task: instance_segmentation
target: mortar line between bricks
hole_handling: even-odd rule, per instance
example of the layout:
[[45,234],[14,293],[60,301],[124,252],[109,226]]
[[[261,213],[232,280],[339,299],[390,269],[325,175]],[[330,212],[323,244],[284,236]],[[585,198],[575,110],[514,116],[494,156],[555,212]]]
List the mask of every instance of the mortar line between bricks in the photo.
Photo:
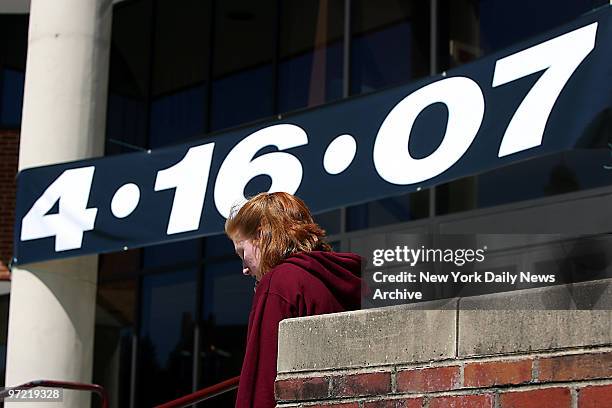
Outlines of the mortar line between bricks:
[[488,390],[493,390],[501,392],[513,392],[516,390],[553,388],[566,387],[566,388],[573,387],[577,389],[598,385],[612,385],[612,378],[602,378],[600,379],[589,379],[569,381],[547,382],[516,384],[497,385],[486,387],[467,387],[460,389],[445,391],[443,392],[468,391],[475,391],[480,392]]
[[459,320],[460,306],[461,298],[458,298],[456,305],[455,327],[455,358],[459,358],[459,343],[460,335]]
[[444,391],[421,393],[409,393],[397,394],[398,397],[404,398],[408,396],[412,397],[427,396],[434,397],[443,396],[466,395],[501,393],[517,392],[546,389],[559,388],[566,388],[579,390],[590,386],[599,386],[612,385],[612,378],[607,379],[577,381],[553,383],[525,384],[521,385],[513,385],[506,387],[495,386],[491,387],[460,389]]
[[578,406],[578,392],[576,388],[571,388],[570,390],[571,396],[571,400],[570,407],[573,408],[577,408]]
[[493,399],[493,408],[501,408],[500,405],[501,404],[500,399],[500,394],[497,390],[494,394]]
[[332,403],[355,403],[359,404],[360,401],[363,401],[369,397],[365,396],[354,396],[356,397],[338,398],[333,398],[322,400],[294,401],[289,401],[277,402],[277,407],[291,407],[295,406],[306,407],[310,407],[314,405],[319,406],[323,403],[325,404]]
[[465,363],[507,362],[518,361],[528,359],[540,359],[553,357],[576,356],[612,352],[612,346],[593,346],[589,347],[580,347],[566,348],[554,350],[541,350],[528,353],[519,353],[477,356],[463,357],[447,359],[443,359],[436,361],[420,361],[412,363],[405,363],[401,364],[395,363],[376,365],[365,367],[352,367],[340,368],[336,367],[322,370],[298,370],[291,372],[282,372],[278,373],[278,380],[298,378],[305,378],[321,376],[327,376],[331,373],[340,373],[337,375],[366,373],[377,372],[388,372],[394,367],[398,370],[450,366]]
[[426,400],[439,397],[472,395],[482,395],[486,394],[493,395],[498,395],[506,393],[561,388],[565,388],[574,389],[578,391],[589,386],[599,386],[612,385],[612,379],[607,379],[603,380],[598,380],[578,381],[559,383],[533,384],[517,385],[509,387],[498,387],[482,388],[460,389],[455,390],[421,393],[407,393],[379,395],[366,395],[341,397],[331,398],[323,400],[318,399],[310,400],[283,401],[278,403],[289,404],[304,404],[305,407],[314,404],[320,404],[322,400],[326,403],[346,403],[364,401],[392,400],[410,398],[422,398]]
[[541,350],[543,351],[522,354],[490,355],[479,357],[468,357],[456,359],[446,359],[432,362],[424,361],[419,362],[393,365],[390,364],[367,367],[349,368],[332,368],[325,370],[310,371],[302,370],[291,372],[278,373],[278,381],[290,379],[333,376],[341,375],[360,374],[378,372],[389,372],[394,368],[398,371],[409,369],[416,369],[455,366],[462,364],[495,362],[494,363],[512,362],[530,359],[535,360],[554,357],[587,356],[590,354],[611,353],[612,347],[608,346],[601,346],[597,348],[584,348],[584,347],[550,351]]
[[532,364],[531,377],[532,375],[531,381],[534,382],[539,382],[539,364],[540,360],[539,358],[535,358],[532,360]]

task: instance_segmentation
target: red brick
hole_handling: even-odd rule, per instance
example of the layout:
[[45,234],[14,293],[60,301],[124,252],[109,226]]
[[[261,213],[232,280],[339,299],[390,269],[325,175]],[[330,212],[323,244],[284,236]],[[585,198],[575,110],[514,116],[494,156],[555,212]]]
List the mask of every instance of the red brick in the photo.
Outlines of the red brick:
[[375,372],[373,373],[357,374],[342,376],[332,377],[332,397],[370,396],[375,396],[387,394],[391,391],[391,376],[390,372]]
[[364,408],[422,408],[423,404],[423,398],[405,398],[403,399],[382,400],[374,401],[369,401],[364,403]]
[[275,381],[275,396],[277,400],[288,401],[297,401],[319,399],[323,399],[328,397],[329,387],[329,378],[314,377],[312,378],[300,378]]
[[421,392],[444,391],[455,389],[459,387],[460,377],[460,370],[458,366],[450,366],[446,367],[439,367],[419,369],[413,369],[397,372],[397,392]]
[[580,389],[578,396],[578,408],[595,408],[612,407],[612,385],[607,385],[603,386],[593,386]]
[[10,280],[10,272],[7,266],[0,260],[0,280]]
[[612,378],[612,353],[595,353],[553,357],[542,359],[539,362],[539,377],[540,381],[567,381],[602,378]]
[[331,402],[333,403],[323,403],[311,405],[306,406],[309,408],[359,408],[359,404],[357,402],[343,403],[337,403]]
[[493,408],[494,400],[494,396],[490,394],[482,394],[478,395],[469,395],[447,396],[432,398],[429,403],[429,408]]
[[496,385],[517,384],[528,382],[531,380],[532,360],[522,360],[518,361],[504,361],[477,363],[470,363],[465,365],[464,370],[464,386],[473,387],[488,387]]
[[[12,242],[13,228],[12,221],[14,217],[15,183],[15,177],[17,173],[18,163],[18,158],[19,134],[15,131],[0,131],[0,147],[2,168],[0,171],[0,198],[1,202],[0,209],[0,220],[2,220],[0,227],[0,236],[3,242]],[[12,251],[12,244],[0,246],[0,259],[5,260],[10,259]]]
[[569,388],[550,388],[546,389],[539,389],[524,391],[506,393],[500,394],[500,408],[569,408],[571,403],[571,396]]

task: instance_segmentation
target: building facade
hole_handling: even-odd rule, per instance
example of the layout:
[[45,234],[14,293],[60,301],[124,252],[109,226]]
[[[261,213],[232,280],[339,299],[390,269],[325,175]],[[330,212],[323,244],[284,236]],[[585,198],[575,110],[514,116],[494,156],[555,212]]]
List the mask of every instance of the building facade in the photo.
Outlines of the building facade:
[[[225,131],[268,121],[303,110],[319,109],[349,98],[360,98],[452,69],[486,56],[609,5],[608,0],[531,2],[414,0],[350,0],[266,1],[126,0],[113,5],[105,142],[105,156],[160,148],[222,135]],[[240,263],[229,240],[221,234],[207,237],[107,254],[99,256],[92,381],[108,388],[114,407],[152,406],[239,374],[254,283],[240,274]],[[555,156],[459,179],[414,192],[315,214],[336,249],[359,251],[361,241],[374,235],[463,222],[476,215],[517,210],[527,203],[556,204],[588,196],[594,190],[611,184],[610,171],[585,172],[582,159]],[[12,256],[10,245],[16,172],[27,49],[28,14],[1,14],[0,19],[0,126],[4,158],[0,186],[2,192],[0,259],[7,266]],[[216,400],[211,406],[230,406],[234,397],[231,393]]]

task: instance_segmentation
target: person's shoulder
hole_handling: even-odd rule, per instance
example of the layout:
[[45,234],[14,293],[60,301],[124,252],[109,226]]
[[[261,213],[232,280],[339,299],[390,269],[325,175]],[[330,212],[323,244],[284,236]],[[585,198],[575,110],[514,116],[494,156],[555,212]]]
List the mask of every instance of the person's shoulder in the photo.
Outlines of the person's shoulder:
[[282,263],[273,268],[267,273],[262,278],[257,285],[255,296],[257,302],[261,302],[265,299],[273,298],[287,303],[291,305],[295,305],[297,301],[303,294],[303,290],[306,285],[307,279],[307,272],[295,265]]
[[292,288],[291,289],[299,287],[301,282],[311,277],[310,274],[303,268],[295,264],[287,262],[281,262],[280,264],[271,269],[267,275],[269,277],[270,289]]

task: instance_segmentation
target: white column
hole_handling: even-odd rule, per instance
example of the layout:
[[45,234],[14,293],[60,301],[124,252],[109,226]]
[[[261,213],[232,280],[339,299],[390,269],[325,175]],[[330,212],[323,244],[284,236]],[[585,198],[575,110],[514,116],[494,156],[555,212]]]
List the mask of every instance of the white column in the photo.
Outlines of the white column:
[[[31,0],[29,34],[19,162],[19,169],[103,155],[112,7],[112,0]],[[36,379],[47,379],[92,382],[93,346],[97,275],[97,256],[87,256],[13,267],[9,323],[6,381],[8,387]],[[63,403],[45,404],[45,407],[88,407],[91,396],[88,392],[65,391]],[[6,406],[21,408],[23,404],[13,403]]]

